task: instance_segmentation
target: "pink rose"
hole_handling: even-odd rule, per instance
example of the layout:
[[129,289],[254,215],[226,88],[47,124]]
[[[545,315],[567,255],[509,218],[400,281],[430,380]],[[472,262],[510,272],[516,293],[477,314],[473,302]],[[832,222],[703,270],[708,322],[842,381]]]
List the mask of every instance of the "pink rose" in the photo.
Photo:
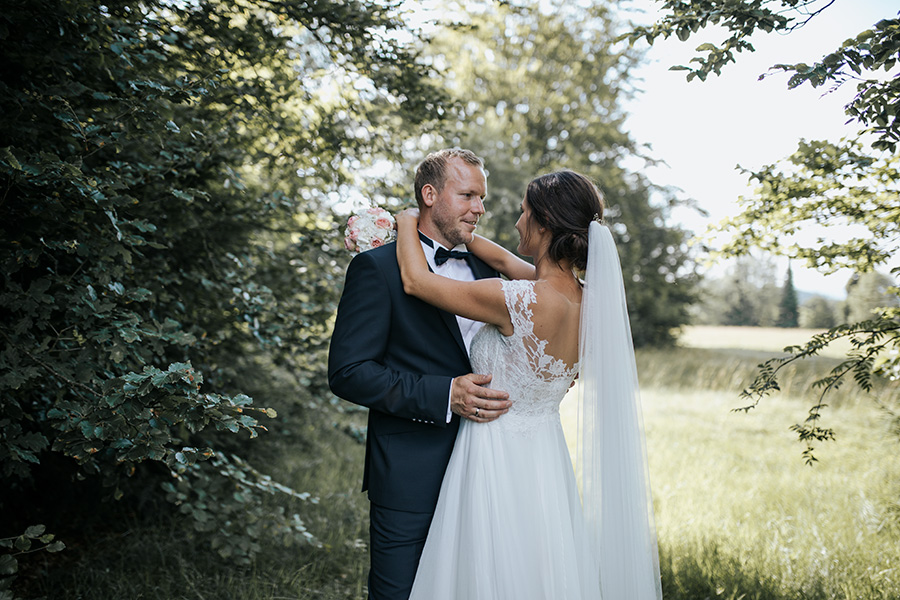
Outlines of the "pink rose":
[[359,229],[357,228],[351,228],[348,235],[349,239],[355,241],[358,239],[359,233]]
[[356,250],[356,246],[355,242],[348,237],[346,237],[344,241],[345,247],[348,251],[352,251],[351,252]]
[[391,222],[388,218],[384,217],[380,217],[376,219],[375,224],[376,226],[386,230],[392,230],[393,226]]
[[381,214],[383,211],[381,208],[377,207],[373,207],[368,209],[368,214],[375,215]]
[[379,238],[373,238],[373,239],[370,244],[372,248],[376,248],[381,246],[385,243]]

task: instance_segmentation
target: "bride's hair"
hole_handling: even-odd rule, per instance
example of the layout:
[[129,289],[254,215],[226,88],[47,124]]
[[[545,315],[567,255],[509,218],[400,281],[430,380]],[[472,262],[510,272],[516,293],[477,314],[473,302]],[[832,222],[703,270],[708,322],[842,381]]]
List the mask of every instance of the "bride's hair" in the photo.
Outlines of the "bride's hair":
[[557,262],[568,260],[576,270],[584,271],[587,263],[589,225],[592,220],[603,218],[604,204],[602,195],[597,186],[588,178],[573,171],[565,170],[540,176],[532,180],[528,185],[525,196],[533,218],[538,225],[549,230],[552,236],[548,252],[550,258]]

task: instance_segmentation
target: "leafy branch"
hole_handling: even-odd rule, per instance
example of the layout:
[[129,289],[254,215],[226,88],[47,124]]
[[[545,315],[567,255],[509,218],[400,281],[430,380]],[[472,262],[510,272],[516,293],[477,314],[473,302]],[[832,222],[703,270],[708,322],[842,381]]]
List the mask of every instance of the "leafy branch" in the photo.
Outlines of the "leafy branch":
[[[665,13],[661,20],[649,26],[640,26],[619,37],[632,43],[644,38],[650,45],[658,38],[666,39],[673,35],[683,42],[709,25],[719,25],[727,31],[728,37],[718,44],[706,42],[695,48],[699,55],[689,60],[696,66],[676,65],[669,69],[687,71],[687,81],[697,79],[704,81],[712,73],[718,76],[726,65],[736,62],[736,53],[755,50],[749,39],[757,30],[787,34],[805,25],[835,3],[830,0],[810,11],[804,9],[818,5],[820,0],[750,0],[723,2],[712,0],[685,2],[678,0],[660,2]],[[793,73],[787,84],[791,89],[808,82],[815,88],[831,81],[835,88],[852,79],[858,80],[857,94],[845,108],[845,113],[876,134],[873,149],[894,151],[900,138],[900,89],[897,75],[890,76],[890,72],[900,59],[900,18],[882,19],[872,27],[843,42],[842,46],[812,65],[804,63],[774,65],[769,71]],[[875,76],[880,70],[883,74],[882,80]]]
[[823,428],[818,425],[823,410],[828,406],[825,401],[827,395],[840,387],[848,374],[852,374],[854,381],[865,391],[872,391],[876,359],[891,346],[900,346],[900,321],[888,318],[882,318],[851,324],[842,324],[814,336],[803,346],[789,346],[783,349],[789,356],[771,358],[758,366],[759,370],[753,382],[741,392],[741,397],[751,401],[749,405],[732,409],[736,412],[748,412],[756,407],[765,396],[780,390],[778,373],[793,362],[814,356],[836,340],[848,337],[853,348],[848,354],[848,358],[832,369],[829,374],[813,383],[813,387],[821,390],[814,405],[810,409],[804,422],[790,427],[807,446],[803,454],[807,465],[817,461],[812,443],[836,439],[832,428]]
[[54,534],[46,533],[45,525],[32,525],[27,528],[25,532],[18,536],[0,538],[0,592],[8,591],[18,572],[18,563],[17,556],[43,551],[54,553],[59,552],[65,549],[65,545],[62,541],[54,540]]

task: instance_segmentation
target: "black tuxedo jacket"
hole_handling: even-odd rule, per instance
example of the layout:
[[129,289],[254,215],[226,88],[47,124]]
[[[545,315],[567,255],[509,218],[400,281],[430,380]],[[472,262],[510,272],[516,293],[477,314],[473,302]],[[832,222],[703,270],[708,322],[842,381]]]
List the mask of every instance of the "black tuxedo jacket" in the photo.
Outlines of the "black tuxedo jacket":
[[[471,367],[455,316],[404,293],[396,256],[396,245],[392,243],[357,255],[349,265],[329,351],[329,386],[337,396],[369,409],[363,488],[373,503],[397,510],[425,513],[434,511],[442,480],[459,426],[459,417],[454,414],[449,425],[446,421],[451,378],[471,372]],[[499,274],[473,256],[470,265],[476,278],[495,277]]]

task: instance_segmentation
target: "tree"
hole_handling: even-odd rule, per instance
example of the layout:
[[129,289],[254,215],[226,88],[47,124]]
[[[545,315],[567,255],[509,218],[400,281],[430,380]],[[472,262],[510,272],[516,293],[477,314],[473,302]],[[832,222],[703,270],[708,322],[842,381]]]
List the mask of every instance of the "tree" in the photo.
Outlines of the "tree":
[[844,304],[845,308],[844,318],[849,322],[864,321],[878,316],[879,311],[889,307],[896,308],[900,303],[900,298],[890,290],[896,285],[889,276],[876,271],[872,271],[854,275],[846,285],[847,298]]
[[[0,58],[4,65],[0,98],[0,316],[0,483],[4,490],[0,510],[24,528],[31,519],[54,519],[54,507],[79,480],[101,481],[114,499],[134,495],[168,497],[222,556],[247,563],[263,537],[303,543],[314,540],[300,516],[263,504],[270,494],[286,494],[302,507],[312,496],[284,487],[253,467],[245,441],[261,433],[276,411],[255,405],[245,390],[265,388],[273,363],[296,373],[297,407],[328,402],[321,362],[344,259],[331,219],[329,200],[354,182],[354,173],[404,142],[399,135],[388,143],[387,130],[433,118],[446,96],[427,81],[428,69],[391,34],[402,26],[385,5],[363,2],[290,3],[265,0],[171,2],[118,0],[108,2],[31,0],[6,2],[0,20]],[[65,507],[90,513],[94,506]]]
[[778,307],[778,319],[776,324],[778,327],[791,328],[798,327],[798,319],[799,319],[797,294],[793,282],[793,275],[791,266],[789,264],[781,294],[780,301]]
[[799,307],[799,326],[803,328],[820,329],[826,329],[834,327],[836,323],[835,314],[835,303],[821,296],[812,296]]
[[607,218],[618,243],[626,285],[634,339],[638,345],[671,343],[674,330],[687,322],[687,306],[693,301],[695,277],[686,256],[685,231],[664,224],[670,197],[624,165],[625,158],[637,156],[636,145],[625,130],[621,101],[628,92],[629,71],[637,56],[613,43],[618,26],[607,4],[578,5],[524,1],[515,3],[469,2],[460,13],[461,25],[441,30],[426,51],[436,64],[447,64],[447,88],[460,104],[450,128],[438,132],[446,144],[468,146],[485,158],[489,172],[485,233],[514,251],[518,241],[514,227],[527,183],[539,174],[568,167],[594,179],[604,193],[608,209]]
[[735,326],[773,326],[777,317],[777,307],[774,301],[777,287],[775,280],[773,263],[751,256],[742,256],[732,262],[722,277],[716,278],[707,276],[700,287],[701,291],[698,304],[692,309],[694,314],[693,322],[699,324]]
[[[742,255],[757,246],[829,272],[845,266],[860,272],[870,271],[896,253],[900,232],[900,207],[897,203],[900,162],[896,149],[900,134],[900,76],[891,73],[900,56],[900,18],[888,16],[812,64],[776,64],[771,71],[789,73],[788,86],[840,86],[855,81],[857,94],[845,107],[845,114],[861,126],[861,138],[836,144],[824,141],[802,141],[785,166],[772,165],[748,174],[759,186],[754,196],[741,199],[742,213],[722,223],[719,231],[731,233],[731,241],[721,249],[727,255]],[[786,34],[811,22],[834,2],[823,0],[742,0],[723,2],[660,0],[664,16],[652,26],[636,28],[624,36],[633,41],[644,38],[649,42],[674,35],[683,41],[710,25],[718,25],[728,36],[721,44],[705,43],[696,48],[701,55],[691,60],[697,65],[671,67],[687,71],[688,79],[704,79],[712,73],[719,74],[738,52],[754,50],[749,37],[758,31]],[[805,457],[814,460],[812,443],[833,438],[833,430],[818,426],[825,396],[850,375],[865,389],[871,389],[874,377],[896,378],[900,370],[900,356],[887,350],[900,348],[900,310],[891,306],[862,321],[839,324],[823,334],[815,336],[804,346],[794,347],[792,356],[768,360],[745,393],[755,407],[763,396],[778,389],[777,374],[787,364],[816,354],[835,339],[851,337],[852,349],[845,360],[815,384],[823,391],[804,422],[793,427],[806,445]],[[816,243],[804,244],[792,237],[799,229],[817,227],[824,232]],[[848,228],[860,234],[845,240],[831,233]]]

